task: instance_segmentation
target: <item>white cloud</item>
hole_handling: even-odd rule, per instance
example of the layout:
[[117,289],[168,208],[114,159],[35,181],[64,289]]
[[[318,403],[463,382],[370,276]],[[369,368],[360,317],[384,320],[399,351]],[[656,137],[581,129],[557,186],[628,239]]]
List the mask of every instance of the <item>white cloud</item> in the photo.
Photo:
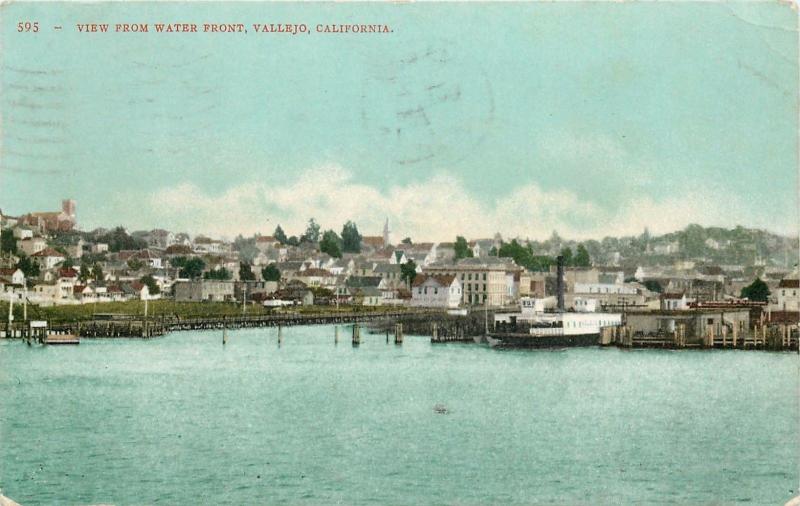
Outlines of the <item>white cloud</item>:
[[468,192],[460,179],[449,173],[439,173],[425,180],[394,186],[385,191],[355,181],[351,173],[340,166],[332,165],[301,172],[294,182],[278,187],[260,182],[237,185],[215,195],[206,193],[190,182],[163,189],[152,195],[149,202],[152,226],[165,226],[178,230],[228,237],[238,234],[271,233],[279,222],[289,234],[301,234],[309,217],[315,217],[322,227],[339,230],[345,221],[354,220],[364,235],[381,234],[384,218],[389,218],[395,241],[408,235],[417,240],[451,240],[458,234],[470,238],[489,237],[499,230],[505,237],[545,238],[555,229],[564,237],[579,239],[640,233],[646,226],[654,233],[670,232],[684,227],[689,223],[730,226],[740,223],[749,226],[771,224],[766,218],[759,224],[742,208],[727,208],[720,199],[698,192],[694,192],[658,199],[634,193],[614,208],[603,207],[566,190],[545,190],[534,184],[519,185],[493,203],[487,204]]
[[627,150],[622,141],[601,133],[586,133],[579,135],[574,133],[560,131],[540,134],[536,139],[537,150],[545,161],[555,166],[578,168],[627,186],[644,185],[654,182],[651,171],[657,164],[652,160],[634,156]]

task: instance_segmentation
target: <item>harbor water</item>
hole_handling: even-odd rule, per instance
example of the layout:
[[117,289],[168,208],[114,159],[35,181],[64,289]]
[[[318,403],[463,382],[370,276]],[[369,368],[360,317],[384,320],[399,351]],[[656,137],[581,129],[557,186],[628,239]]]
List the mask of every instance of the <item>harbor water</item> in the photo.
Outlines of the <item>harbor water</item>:
[[362,330],[361,346],[350,345],[350,327],[340,326],[337,344],[332,326],[284,327],[280,343],[277,328],[228,331],[224,347],[221,332],[183,332],[156,339],[83,339],[79,346],[27,346],[19,341],[0,341],[0,489],[21,504],[443,504],[781,504],[798,493],[798,356],[790,353],[735,351],[684,351],[583,348],[529,351],[502,351],[475,344],[431,344],[428,338],[407,335],[401,347]]

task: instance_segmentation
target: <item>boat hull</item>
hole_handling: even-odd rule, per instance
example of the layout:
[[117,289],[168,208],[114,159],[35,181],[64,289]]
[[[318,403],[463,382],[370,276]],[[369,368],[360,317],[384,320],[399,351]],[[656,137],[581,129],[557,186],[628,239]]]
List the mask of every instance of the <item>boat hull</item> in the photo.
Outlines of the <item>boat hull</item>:
[[599,345],[599,334],[585,334],[550,336],[535,336],[527,334],[517,333],[495,333],[487,335],[487,340],[490,346],[498,348],[529,348],[533,349],[540,348],[586,347]]

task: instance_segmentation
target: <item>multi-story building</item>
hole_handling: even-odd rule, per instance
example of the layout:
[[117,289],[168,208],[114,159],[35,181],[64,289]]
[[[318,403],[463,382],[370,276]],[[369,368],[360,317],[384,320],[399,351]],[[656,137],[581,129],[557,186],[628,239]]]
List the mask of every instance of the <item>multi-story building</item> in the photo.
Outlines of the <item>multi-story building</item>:
[[233,300],[234,296],[234,281],[201,280],[194,281],[182,281],[175,283],[174,287],[175,293],[175,300],[179,302],[198,301],[224,301]]
[[462,302],[466,305],[477,305],[500,306],[511,302],[510,300],[506,274],[510,272],[517,272],[522,270],[509,259],[493,257],[483,258],[466,258],[454,263],[449,262],[433,264],[423,268],[423,274],[440,275],[452,275],[457,277],[462,287]]

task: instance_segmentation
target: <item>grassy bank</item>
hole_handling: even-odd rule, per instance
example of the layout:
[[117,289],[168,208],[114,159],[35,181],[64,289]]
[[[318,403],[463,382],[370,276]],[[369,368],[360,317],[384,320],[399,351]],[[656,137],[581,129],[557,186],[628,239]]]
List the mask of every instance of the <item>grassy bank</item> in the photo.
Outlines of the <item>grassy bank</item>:
[[[28,318],[34,320],[48,320],[54,323],[60,323],[91,320],[95,314],[106,313],[133,315],[143,315],[145,302],[134,301],[43,307],[28,304]],[[242,305],[225,302],[177,302],[170,300],[156,300],[148,302],[148,315],[152,317],[168,316],[184,318],[204,318],[242,315]],[[303,314],[312,313],[323,313],[328,314],[360,312],[378,312],[403,310],[403,308],[380,306],[317,306],[301,306],[271,309],[259,305],[247,306],[246,315],[263,315],[278,312],[291,312]],[[0,302],[0,322],[7,322],[8,302]],[[15,322],[23,321],[23,307],[19,304],[14,304]]]

